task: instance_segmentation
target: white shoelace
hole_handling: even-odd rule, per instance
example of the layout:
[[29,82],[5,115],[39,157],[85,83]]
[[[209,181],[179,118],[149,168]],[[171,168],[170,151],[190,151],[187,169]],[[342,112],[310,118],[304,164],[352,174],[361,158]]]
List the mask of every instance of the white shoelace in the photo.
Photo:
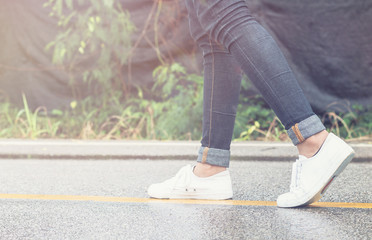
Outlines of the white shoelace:
[[172,189],[174,189],[178,186],[181,186],[185,188],[185,192],[186,190],[187,192],[191,182],[191,172],[190,172],[192,167],[189,165],[187,165],[179,170],[179,172],[171,179],[169,180],[173,181],[173,184]]
[[302,167],[302,163],[300,163],[297,161],[293,164],[292,169],[292,173],[291,180],[290,191],[293,192],[299,188],[300,186],[300,178]]

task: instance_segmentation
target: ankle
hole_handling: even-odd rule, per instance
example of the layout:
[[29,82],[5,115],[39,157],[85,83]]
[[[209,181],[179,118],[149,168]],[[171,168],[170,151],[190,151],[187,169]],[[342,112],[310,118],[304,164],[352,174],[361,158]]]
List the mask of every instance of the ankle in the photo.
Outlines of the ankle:
[[299,154],[309,158],[315,155],[319,150],[323,144],[328,135],[328,132],[325,130],[322,131],[308,138],[303,142],[297,145],[297,148],[299,152]]
[[217,174],[226,170],[226,167],[216,166],[204,163],[200,163],[198,162],[195,167],[194,170],[194,174],[199,177],[209,177],[213,175]]

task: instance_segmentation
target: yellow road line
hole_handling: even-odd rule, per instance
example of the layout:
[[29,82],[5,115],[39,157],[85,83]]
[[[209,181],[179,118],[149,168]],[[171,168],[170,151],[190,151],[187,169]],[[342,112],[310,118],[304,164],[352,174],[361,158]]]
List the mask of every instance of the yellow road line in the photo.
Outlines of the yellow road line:
[[[200,200],[178,199],[167,200],[163,199],[139,198],[123,197],[101,196],[90,196],[68,195],[47,195],[25,194],[0,194],[0,199],[8,199],[31,200],[53,200],[76,201],[85,201],[108,202],[137,203],[161,203],[184,204],[211,205],[222,205],[245,206],[276,206],[276,201],[259,201],[237,200]],[[337,202],[316,202],[318,203],[311,204],[310,207],[318,207],[341,208],[355,208],[372,209],[372,203],[359,203]]]

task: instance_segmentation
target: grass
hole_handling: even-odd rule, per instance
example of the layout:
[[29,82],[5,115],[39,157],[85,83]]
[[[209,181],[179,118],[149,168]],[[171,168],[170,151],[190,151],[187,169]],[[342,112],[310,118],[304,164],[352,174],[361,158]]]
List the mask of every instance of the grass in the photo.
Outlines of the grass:
[[[23,107],[19,108],[6,101],[0,102],[0,138],[14,138],[31,139],[48,138],[71,139],[129,139],[133,140],[144,139],[173,140],[199,140],[201,136],[201,106],[197,103],[176,106],[168,102],[176,102],[181,99],[176,97],[162,101],[148,100],[141,98],[133,98],[124,104],[114,100],[104,108],[99,105],[99,100],[89,97],[79,102],[73,101],[68,109],[60,110],[55,109],[49,111],[44,107],[39,107],[33,111],[29,108],[26,96],[23,94]],[[234,140],[239,141],[251,140],[272,141],[289,141],[284,129],[280,122],[271,110],[265,108],[265,104],[261,102],[259,97],[255,97],[255,106],[240,104],[234,134]],[[354,106],[346,113],[338,114],[334,112],[327,112],[321,117],[328,130],[350,141],[372,141],[372,108],[363,108],[359,106]],[[196,108],[200,111],[192,116]],[[175,112],[179,112],[179,116],[173,117]],[[171,124],[175,122],[181,124]],[[168,115],[164,113],[169,111]],[[190,98],[193,96],[185,96]]]

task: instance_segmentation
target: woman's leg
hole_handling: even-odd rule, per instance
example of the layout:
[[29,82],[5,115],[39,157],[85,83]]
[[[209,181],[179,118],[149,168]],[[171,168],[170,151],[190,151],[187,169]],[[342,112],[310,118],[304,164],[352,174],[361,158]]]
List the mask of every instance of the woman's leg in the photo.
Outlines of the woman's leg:
[[[232,55],[220,44],[211,39],[202,28],[199,23],[193,3],[189,1],[187,5],[189,14],[190,28],[191,35],[203,52],[204,80],[203,118],[202,144],[197,161],[200,163],[204,163],[216,166],[228,167],[230,158],[230,146],[233,133],[236,111],[238,103],[242,74],[240,66]],[[200,165],[197,165],[195,172],[198,172]]]
[[229,199],[233,196],[230,174],[226,169],[229,165],[230,157],[230,145],[234,126],[236,110],[238,102],[241,80],[241,70],[238,64],[230,53],[221,45],[212,40],[209,36],[202,28],[196,15],[196,9],[192,1],[188,1],[187,5],[189,13],[190,26],[191,34],[203,52],[204,64],[204,92],[203,115],[203,130],[202,145],[199,152],[198,161],[195,167],[187,166],[183,167],[174,177],[161,183],[151,185],[148,190],[148,194],[152,197],[157,198],[183,198],[206,199]]
[[324,130],[325,128],[318,117],[313,112],[285,58],[275,41],[271,36],[252,16],[244,0],[204,0],[202,1],[193,1],[197,10],[197,17],[203,29],[208,32],[212,39],[221,44],[229,50],[246,74],[263,96],[266,101],[274,111],[285,127],[291,139],[295,145],[303,142],[308,138]]

